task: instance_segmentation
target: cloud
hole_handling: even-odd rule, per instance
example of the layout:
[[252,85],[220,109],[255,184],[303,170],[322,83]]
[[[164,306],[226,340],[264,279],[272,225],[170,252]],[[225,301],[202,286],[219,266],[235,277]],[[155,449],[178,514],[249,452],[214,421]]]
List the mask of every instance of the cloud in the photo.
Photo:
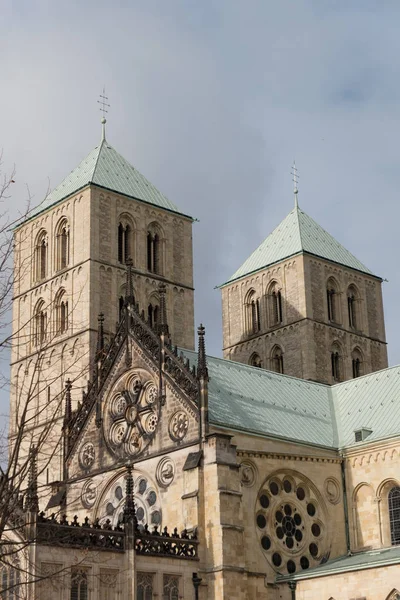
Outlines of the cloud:
[[294,157],[300,172],[299,200],[302,207],[373,271],[391,280],[385,287],[386,318],[391,362],[400,362],[400,340],[396,309],[400,288],[397,265],[399,202],[397,198],[399,73],[396,61],[400,44],[397,29],[400,5],[389,1],[377,11],[373,2],[241,1],[231,0],[120,2],[7,1],[3,16],[2,55],[1,142],[8,165],[17,164],[17,179],[14,199],[21,204],[26,194],[24,184],[28,183],[38,203],[47,189],[47,177],[54,188],[99,141],[100,132],[97,96],[105,82],[110,99],[107,133],[112,145],[182,209],[201,220],[194,225],[196,321],[206,323],[208,351],[220,355],[222,343],[220,297],[214,286],[226,280],[290,210],[293,202],[290,170]]

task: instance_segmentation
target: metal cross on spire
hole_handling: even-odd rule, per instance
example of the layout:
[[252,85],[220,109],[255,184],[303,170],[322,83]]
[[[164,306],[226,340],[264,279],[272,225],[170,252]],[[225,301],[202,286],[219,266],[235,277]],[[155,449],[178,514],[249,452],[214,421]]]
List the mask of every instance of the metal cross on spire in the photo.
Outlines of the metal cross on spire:
[[294,188],[295,206],[297,209],[298,205],[298,182],[299,178],[298,171],[296,167],[295,160],[292,167],[291,175],[292,173],[292,180],[294,184]]
[[103,116],[101,120],[102,126],[102,140],[105,140],[105,128],[106,120],[105,116],[108,112],[107,108],[109,108],[111,104],[108,104],[108,98],[106,95],[105,91],[105,87],[103,85],[103,93],[99,95],[100,99],[101,100],[97,100],[97,101],[101,106],[99,110],[103,113]]

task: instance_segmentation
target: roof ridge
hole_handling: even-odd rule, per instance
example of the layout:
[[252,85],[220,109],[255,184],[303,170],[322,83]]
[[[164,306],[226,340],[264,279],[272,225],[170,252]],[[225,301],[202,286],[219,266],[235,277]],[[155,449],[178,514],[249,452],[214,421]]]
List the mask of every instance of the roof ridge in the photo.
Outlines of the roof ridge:
[[[326,388],[331,390],[332,386],[324,383],[301,378],[290,375],[284,373],[280,373],[260,367],[258,367],[237,361],[226,358],[213,356],[207,353],[206,358],[222,362],[226,364],[228,363],[233,365],[238,368],[244,368],[259,374],[263,373],[271,375],[275,378],[281,378],[288,379],[307,384]],[[182,348],[177,348],[184,353],[192,352],[197,357],[197,353],[193,350]]]
[[332,390],[336,390],[337,388],[342,387],[346,385],[355,385],[361,381],[371,377],[383,374],[385,372],[391,371],[395,369],[400,369],[400,364],[389,366],[382,369],[361,375],[358,377],[334,384],[331,386]]
[[92,181],[94,181],[95,176],[97,167],[98,165],[99,159],[101,152],[104,143],[107,143],[105,138],[103,138],[99,146],[99,149],[95,163],[92,174]]
[[296,214],[299,232],[300,240],[300,245],[303,250],[303,242],[301,225],[299,215],[299,211],[304,212],[299,208],[298,203],[293,210],[296,211]]

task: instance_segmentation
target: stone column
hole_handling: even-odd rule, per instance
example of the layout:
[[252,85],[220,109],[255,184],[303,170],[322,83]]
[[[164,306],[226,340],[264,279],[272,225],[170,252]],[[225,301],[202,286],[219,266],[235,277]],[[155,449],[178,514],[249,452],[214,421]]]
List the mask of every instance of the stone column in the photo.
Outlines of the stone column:
[[[202,495],[203,505],[203,525],[204,529],[200,544],[205,546],[203,557],[208,584],[207,588],[200,586],[199,600],[249,600],[245,570],[242,516],[242,495],[240,486],[239,471],[236,455],[236,447],[231,444],[231,436],[222,434],[210,434],[203,445],[204,455]],[[205,576],[201,573],[204,582]]]

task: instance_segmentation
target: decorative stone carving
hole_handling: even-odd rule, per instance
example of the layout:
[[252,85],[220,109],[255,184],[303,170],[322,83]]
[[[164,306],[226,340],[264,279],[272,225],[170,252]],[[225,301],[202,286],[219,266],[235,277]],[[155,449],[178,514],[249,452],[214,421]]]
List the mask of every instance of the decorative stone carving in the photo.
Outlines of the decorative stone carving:
[[[146,524],[152,528],[156,525],[160,528],[162,523],[162,513],[159,493],[157,488],[148,475],[135,470],[133,470],[134,486],[134,500],[137,520],[140,527]],[[101,524],[105,522],[108,518],[114,528],[122,519],[125,500],[126,474],[123,473],[107,487],[106,491],[103,495],[100,503],[97,516],[100,520]]]
[[188,431],[189,423],[189,418],[187,414],[182,411],[178,411],[171,417],[169,425],[169,433],[171,438],[175,441],[182,441],[186,435]]
[[332,504],[337,504],[340,500],[340,486],[337,480],[333,478],[327,478],[324,484],[324,488],[325,494],[328,500]]
[[93,443],[87,442],[82,447],[80,452],[79,459],[81,466],[85,469],[89,469],[93,464],[95,460],[95,449]]
[[175,468],[172,459],[168,457],[164,457],[158,464],[156,471],[156,477],[157,481],[160,486],[165,487],[169,486],[172,482],[174,478],[175,472]]
[[64,580],[63,565],[54,563],[41,563],[41,572],[40,574],[43,579],[40,583],[42,588],[46,588],[49,590],[57,591],[61,590],[64,584]]
[[115,588],[117,584],[118,575],[118,571],[112,570],[107,570],[101,569],[100,572],[100,581],[101,585],[106,587],[109,588]]
[[255,525],[261,547],[268,561],[274,570],[281,574],[293,574],[315,566],[327,560],[330,552],[330,537],[329,528],[325,526],[327,515],[326,507],[321,494],[313,483],[301,474],[294,471],[282,471],[274,473],[264,482],[259,491],[256,504]]
[[85,483],[82,489],[81,500],[84,507],[88,509],[92,508],[96,500],[97,496],[97,490],[95,485],[93,481],[90,479],[85,482]]
[[137,369],[122,376],[117,382],[106,399],[104,409],[104,418],[103,423],[105,439],[112,453],[120,457],[135,456],[144,450],[154,437],[159,420],[161,408],[158,391],[151,374],[143,369]]
[[245,460],[241,464],[241,484],[246,487],[250,487],[253,486],[256,480],[257,473],[255,465],[251,461]]

